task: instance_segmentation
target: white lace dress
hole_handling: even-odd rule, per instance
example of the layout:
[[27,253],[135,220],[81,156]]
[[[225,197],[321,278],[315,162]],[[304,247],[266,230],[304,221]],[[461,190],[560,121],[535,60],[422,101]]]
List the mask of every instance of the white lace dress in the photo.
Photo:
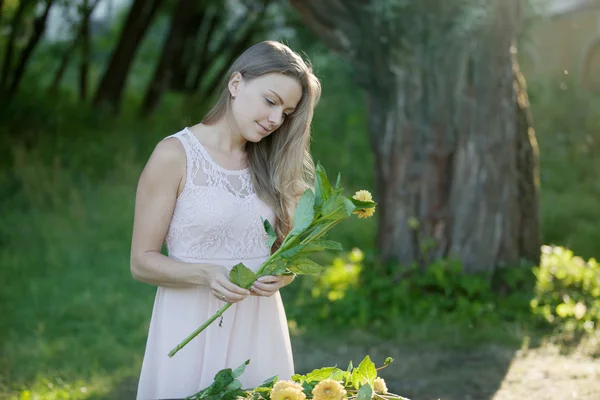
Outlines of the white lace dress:
[[[285,312],[279,292],[270,297],[250,296],[226,310],[220,325],[218,319],[170,359],[167,353],[226,303],[213,296],[208,287],[175,288],[158,287],[152,314],[138,388],[137,400],[184,398],[210,385],[218,371],[225,368],[235,368],[250,359],[245,372],[240,378],[244,388],[255,387],[271,376],[278,375],[282,379],[289,379],[293,374],[293,360]],[[226,170],[216,163],[194,135],[187,128],[171,136],[180,140],[184,147],[187,159],[186,184],[177,201],[166,239],[169,257],[183,262],[220,264],[230,269],[240,261],[256,272],[269,255],[270,251],[267,245],[262,221],[265,217],[274,225],[274,212],[255,194],[248,170]]]

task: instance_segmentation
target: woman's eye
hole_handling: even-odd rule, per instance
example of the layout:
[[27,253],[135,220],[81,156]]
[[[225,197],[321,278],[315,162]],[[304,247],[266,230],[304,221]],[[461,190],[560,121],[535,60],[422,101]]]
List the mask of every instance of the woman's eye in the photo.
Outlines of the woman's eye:
[[275,103],[271,100],[267,98],[264,99],[266,100],[268,104],[273,105],[275,105]]

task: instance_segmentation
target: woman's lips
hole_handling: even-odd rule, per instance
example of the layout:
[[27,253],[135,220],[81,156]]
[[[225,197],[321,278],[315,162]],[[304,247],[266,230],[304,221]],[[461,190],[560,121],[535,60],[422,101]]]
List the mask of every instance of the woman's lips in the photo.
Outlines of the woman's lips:
[[259,123],[257,121],[257,124],[262,132],[265,134],[269,133],[269,130]]

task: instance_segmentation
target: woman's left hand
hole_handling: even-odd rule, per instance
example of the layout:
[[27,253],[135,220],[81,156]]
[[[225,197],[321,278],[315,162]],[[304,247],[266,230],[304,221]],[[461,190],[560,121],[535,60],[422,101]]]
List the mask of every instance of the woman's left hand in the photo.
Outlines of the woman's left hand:
[[276,293],[279,289],[285,286],[291,282],[292,278],[285,276],[279,276],[267,275],[259,278],[253,285],[250,290],[252,295],[267,297],[269,297]]

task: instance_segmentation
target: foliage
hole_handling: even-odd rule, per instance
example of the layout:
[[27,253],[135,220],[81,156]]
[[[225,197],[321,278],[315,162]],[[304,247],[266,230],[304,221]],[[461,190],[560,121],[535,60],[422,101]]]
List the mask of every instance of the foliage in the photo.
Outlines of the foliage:
[[299,284],[300,288],[285,297],[294,304],[287,313],[302,326],[318,325],[327,323],[339,326],[349,325],[357,328],[368,327],[393,334],[389,327],[390,321],[399,321],[407,317],[419,321],[443,319],[464,325],[470,325],[487,322],[526,320],[530,316],[529,303],[533,277],[530,266],[526,265],[500,269],[491,280],[487,275],[474,274],[464,275],[460,262],[449,259],[439,259],[423,269],[415,265],[407,267],[392,264],[393,277],[374,274],[373,264],[381,261],[371,255],[366,255],[356,247],[351,252],[334,257],[326,271],[316,278]]
[[395,277],[381,277],[372,273],[369,265],[374,260],[364,260],[364,254],[357,248],[332,260],[331,265],[323,274],[309,282],[302,282],[305,286],[285,298],[294,303],[288,314],[302,326],[320,325],[327,322],[342,326],[379,328],[383,334],[389,330],[389,322],[409,318],[417,321],[444,320],[471,326],[490,322],[517,321],[538,325],[537,315],[561,329],[594,331],[600,319],[600,268],[594,259],[585,262],[566,248],[544,246],[541,265],[533,268],[529,264],[499,268],[491,279],[484,275],[465,275],[459,262],[452,260],[439,260],[422,270],[415,266],[409,267],[394,266]]
[[[212,385],[185,399],[194,400],[206,399],[215,400],[231,400],[235,399],[262,400],[280,399],[301,400],[309,399],[320,400],[369,400],[373,398],[380,400],[409,400],[401,396],[388,392],[384,380],[378,376],[378,371],[390,365],[394,359],[387,357],[382,367],[377,368],[367,355],[355,368],[351,361],[347,369],[343,370],[336,367],[325,367],[314,370],[304,375],[297,374],[293,376],[291,381],[281,380],[276,376],[269,378],[256,388],[242,389],[242,384],[238,379],[245,371],[246,366],[251,362],[248,360],[234,370],[227,368],[220,371],[216,374]],[[285,396],[278,395],[285,391]]]
[[581,257],[575,256],[571,250],[555,246],[544,246],[542,250],[542,259],[539,267],[534,268],[534,273],[536,277],[536,294],[530,303],[533,312],[551,323],[556,324],[567,330],[580,330],[593,331],[600,322],[600,266],[596,260],[592,258],[586,262]]

